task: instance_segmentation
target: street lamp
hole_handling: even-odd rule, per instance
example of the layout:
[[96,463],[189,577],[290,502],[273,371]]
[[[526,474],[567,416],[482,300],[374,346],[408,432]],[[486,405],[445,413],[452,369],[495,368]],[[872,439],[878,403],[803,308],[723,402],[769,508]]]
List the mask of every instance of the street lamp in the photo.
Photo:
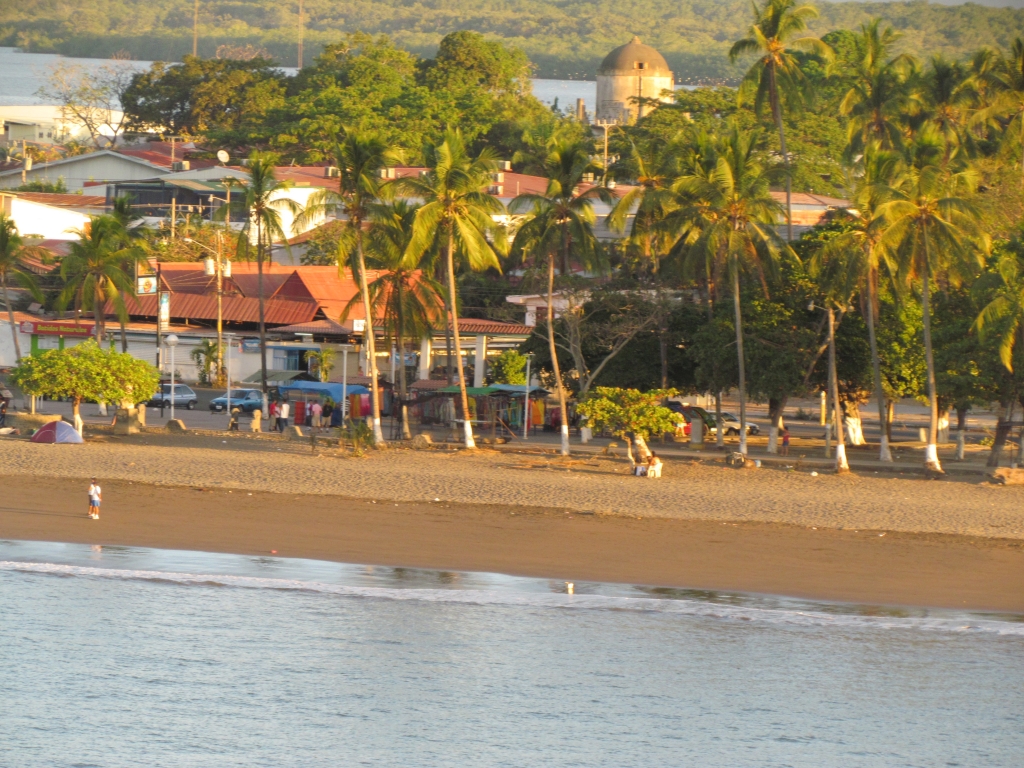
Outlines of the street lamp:
[[217,231],[216,235],[217,239],[217,249],[215,250],[191,238],[184,238],[184,242],[195,245],[213,254],[214,258],[208,258],[204,260],[206,276],[216,276],[217,314],[217,384],[222,385],[225,376],[223,354],[223,315],[222,308],[223,286],[223,279],[231,276],[231,261],[223,258],[223,245],[221,232]]
[[178,337],[172,333],[167,336],[164,343],[170,350],[171,365],[170,380],[171,420],[175,420],[175,383],[174,379],[175,369],[175,348],[179,341]]

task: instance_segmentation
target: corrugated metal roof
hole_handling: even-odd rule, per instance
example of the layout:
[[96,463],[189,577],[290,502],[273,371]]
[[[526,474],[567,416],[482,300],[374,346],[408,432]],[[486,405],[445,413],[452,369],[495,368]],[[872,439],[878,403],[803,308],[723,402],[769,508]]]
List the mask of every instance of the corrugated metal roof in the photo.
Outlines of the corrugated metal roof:
[[469,318],[464,319],[460,318],[458,322],[460,333],[472,334],[519,335],[529,335],[533,329],[529,326],[518,324],[483,319]]
[[[272,325],[289,325],[313,321],[318,312],[318,307],[315,302],[307,302],[267,299],[265,303],[265,323]],[[170,317],[193,320],[217,320],[217,302],[215,296],[181,293],[170,293]],[[259,322],[259,302],[257,298],[235,297],[223,297],[223,318],[224,322],[255,323]],[[127,300],[129,315],[149,317],[157,317],[157,296],[149,295]],[[113,314],[113,308],[109,303],[105,310],[107,314]]]
[[297,324],[288,326],[280,327],[273,329],[277,333],[309,334],[318,335],[330,335],[345,336],[349,335],[353,332],[351,327],[347,327],[328,319],[323,319],[307,323]]
[[19,199],[59,207],[81,208],[83,207],[96,208],[106,207],[106,200],[105,196],[55,193],[31,192],[14,192]]

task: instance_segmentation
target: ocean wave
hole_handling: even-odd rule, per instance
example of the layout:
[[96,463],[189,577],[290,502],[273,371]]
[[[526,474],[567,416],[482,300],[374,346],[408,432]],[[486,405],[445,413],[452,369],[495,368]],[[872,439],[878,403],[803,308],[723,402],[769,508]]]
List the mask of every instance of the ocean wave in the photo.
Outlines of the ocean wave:
[[341,585],[315,581],[220,574],[199,574],[131,569],[108,568],[39,562],[0,561],[0,571],[29,573],[65,577],[82,577],[127,581],[141,581],[189,586],[301,592],[349,598],[474,605],[648,613],[804,627],[832,627],[852,629],[902,629],[1024,637],[1024,622],[970,616],[948,617],[879,616],[788,608],[774,608],[730,605],[696,599],[607,596],[590,594],[538,593],[518,593],[504,590],[401,588]]

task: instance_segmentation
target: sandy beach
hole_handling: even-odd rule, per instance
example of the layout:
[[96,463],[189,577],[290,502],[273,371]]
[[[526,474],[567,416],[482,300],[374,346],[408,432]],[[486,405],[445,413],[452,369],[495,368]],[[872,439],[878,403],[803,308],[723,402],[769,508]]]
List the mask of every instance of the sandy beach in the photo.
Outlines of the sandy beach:
[[[489,571],[572,580],[602,580],[702,589],[739,590],[878,604],[960,607],[1024,612],[1024,489],[990,486],[980,478],[938,481],[884,476],[837,476],[779,469],[733,470],[716,463],[668,460],[662,481],[632,478],[624,460],[580,456],[567,463],[547,453],[373,450],[358,458],[329,448],[312,452],[308,443],[235,436],[148,434],[126,438],[107,438],[81,446],[38,445],[18,440],[0,441],[0,537],[261,554],[440,569]],[[101,477],[105,496],[104,516],[98,523],[84,517],[85,478]]]

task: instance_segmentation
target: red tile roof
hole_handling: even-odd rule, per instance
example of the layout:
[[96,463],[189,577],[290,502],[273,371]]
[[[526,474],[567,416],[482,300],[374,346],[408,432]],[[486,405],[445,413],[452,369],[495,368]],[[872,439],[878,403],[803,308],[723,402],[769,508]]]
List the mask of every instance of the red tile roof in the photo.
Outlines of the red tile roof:
[[[193,320],[217,320],[217,302],[215,296],[181,293],[170,293],[170,317]],[[265,322],[270,325],[288,325],[313,321],[319,309],[315,302],[305,302],[267,299],[265,303]],[[223,318],[225,322],[257,323],[259,319],[259,302],[257,298],[227,297],[223,297]],[[155,318],[157,314],[157,300],[154,294],[127,300],[129,315]],[[113,306],[108,304],[105,310],[108,315],[113,313]]]
[[534,329],[530,326],[514,323],[472,318],[460,318],[458,322],[460,333],[485,335],[486,334],[529,335]]
[[275,328],[275,333],[283,333],[325,335],[347,336],[352,333],[352,328],[344,326],[329,319],[322,319],[307,323],[303,323]]

